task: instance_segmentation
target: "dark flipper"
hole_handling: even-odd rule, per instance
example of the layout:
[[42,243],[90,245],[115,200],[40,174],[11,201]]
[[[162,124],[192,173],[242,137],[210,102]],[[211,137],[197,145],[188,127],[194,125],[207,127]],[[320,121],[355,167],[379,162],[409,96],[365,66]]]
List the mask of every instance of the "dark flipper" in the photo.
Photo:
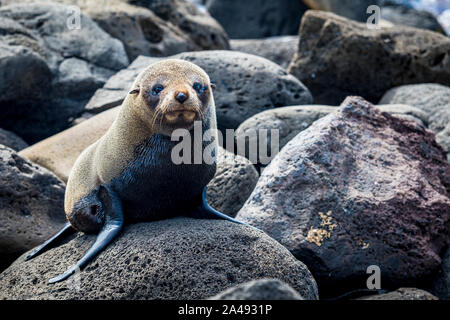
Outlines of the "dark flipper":
[[67,236],[76,232],[75,231],[69,222],[67,222],[61,230],[55,235],[46,241],[41,245],[34,250],[33,252],[26,256],[25,261],[27,261],[37,256],[51,248],[58,242]]
[[211,214],[220,219],[227,220],[231,222],[244,225],[252,228],[258,231],[263,232],[263,231],[255,227],[249,225],[245,223],[231,217],[225,214],[220,212],[213,208],[208,204],[206,193],[207,188],[206,186],[203,190],[202,195],[202,209],[206,211],[207,213]]
[[99,191],[99,197],[102,203],[104,209],[105,221],[104,225],[97,237],[93,245],[77,263],[71,267],[63,274],[49,280],[49,283],[55,283],[66,279],[70,276],[75,273],[77,269],[81,269],[110,243],[120,232],[123,226],[123,214],[122,203],[116,194],[108,188],[102,186]]

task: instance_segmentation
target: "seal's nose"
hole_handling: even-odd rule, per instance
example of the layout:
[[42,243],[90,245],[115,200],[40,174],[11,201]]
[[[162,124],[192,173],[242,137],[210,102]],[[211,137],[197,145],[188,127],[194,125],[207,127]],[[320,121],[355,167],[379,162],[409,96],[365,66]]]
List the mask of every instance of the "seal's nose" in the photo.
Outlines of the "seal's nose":
[[188,95],[186,93],[182,92],[177,92],[175,95],[175,99],[182,104],[183,103],[188,99]]

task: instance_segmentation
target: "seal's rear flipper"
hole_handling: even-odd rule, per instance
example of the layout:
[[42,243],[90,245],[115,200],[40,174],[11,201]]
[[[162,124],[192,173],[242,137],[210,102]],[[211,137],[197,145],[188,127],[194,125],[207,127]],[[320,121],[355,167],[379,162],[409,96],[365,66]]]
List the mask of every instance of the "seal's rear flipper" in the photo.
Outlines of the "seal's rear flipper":
[[122,224],[114,222],[114,223],[105,224],[104,228],[102,230],[97,237],[96,241],[92,246],[86,253],[74,266],[70,267],[67,271],[60,275],[49,280],[49,283],[53,283],[65,280],[70,276],[75,273],[76,270],[82,268],[94,257],[105,247],[109,244],[122,229]]
[[211,214],[217,218],[230,221],[234,223],[241,224],[252,228],[258,231],[263,232],[263,231],[257,228],[240,221],[229,216],[216,210],[209,205],[207,199],[207,197],[206,192],[207,188],[206,186],[203,190],[202,195],[202,209],[208,213]]
[[56,243],[64,238],[69,235],[75,233],[75,230],[74,230],[69,222],[67,222],[61,230],[55,235],[36,248],[33,252],[26,256],[25,261],[27,261],[37,256],[53,247]]
[[100,252],[119,234],[123,227],[123,210],[121,201],[115,193],[107,187],[102,186],[99,190],[99,198],[102,203],[104,209],[105,221],[104,225],[97,237],[95,242],[78,262],[61,275],[60,275],[49,280],[49,283],[55,283],[66,279],[73,274],[79,269],[81,269]]

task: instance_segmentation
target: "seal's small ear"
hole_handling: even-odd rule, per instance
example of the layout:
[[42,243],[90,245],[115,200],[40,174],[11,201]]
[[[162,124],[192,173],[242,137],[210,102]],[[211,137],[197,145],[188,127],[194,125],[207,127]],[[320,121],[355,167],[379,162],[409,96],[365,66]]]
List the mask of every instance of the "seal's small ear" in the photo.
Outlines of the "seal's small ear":
[[216,88],[216,84],[212,82],[210,84],[212,90],[215,90]]
[[132,90],[128,93],[131,94],[139,94],[140,90],[141,89],[137,88]]

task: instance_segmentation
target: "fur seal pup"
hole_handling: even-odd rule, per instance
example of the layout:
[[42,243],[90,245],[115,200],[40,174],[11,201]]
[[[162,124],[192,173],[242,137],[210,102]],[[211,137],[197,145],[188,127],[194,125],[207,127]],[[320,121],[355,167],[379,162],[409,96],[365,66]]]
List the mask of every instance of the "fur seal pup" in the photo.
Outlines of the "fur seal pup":
[[79,268],[83,267],[118,235],[124,224],[170,218],[182,212],[189,212],[198,217],[214,217],[244,224],[217,211],[208,205],[206,198],[206,186],[215,174],[216,168],[217,141],[214,134],[210,135],[211,141],[201,143],[201,152],[210,146],[213,159],[210,164],[205,162],[186,164],[175,164],[171,159],[172,150],[180,142],[172,141],[171,136],[175,129],[182,129],[191,133],[184,138],[192,139],[192,157],[199,144],[193,133],[195,124],[199,124],[202,134],[211,129],[216,129],[216,115],[211,82],[204,70],[192,63],[182,60],[168,59],[153,64],[139,74],[132,87],[121,106],[118,116],[104,136],[83,151],[75,163],[69,176],[65,196],[65,210],[68,222],[60,232],[37,248],[25,259],[28,260],[45,251],[66,235],[76,231],[98,234],[95,242],[78,262],[61,275],[51,279],[50,283],[61,281],[67,278]]

